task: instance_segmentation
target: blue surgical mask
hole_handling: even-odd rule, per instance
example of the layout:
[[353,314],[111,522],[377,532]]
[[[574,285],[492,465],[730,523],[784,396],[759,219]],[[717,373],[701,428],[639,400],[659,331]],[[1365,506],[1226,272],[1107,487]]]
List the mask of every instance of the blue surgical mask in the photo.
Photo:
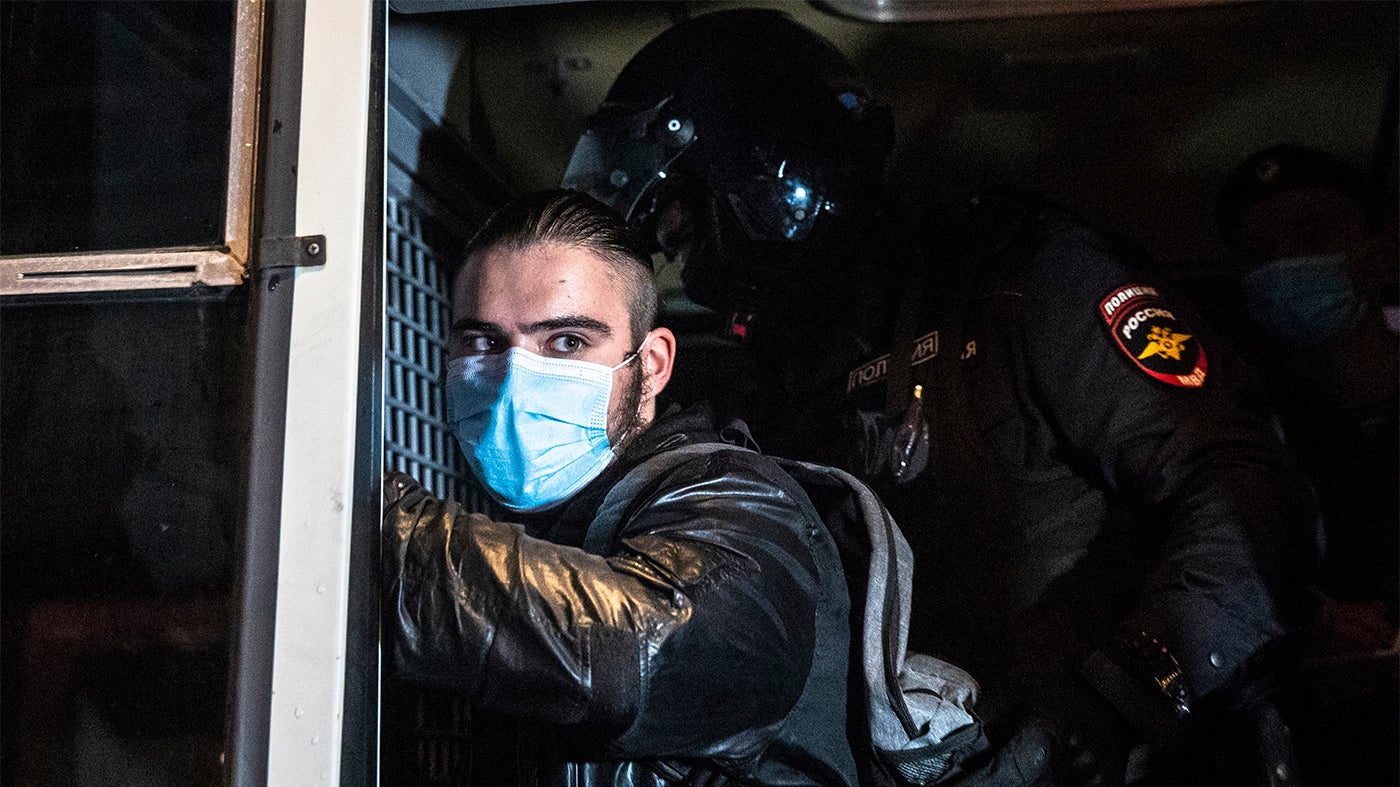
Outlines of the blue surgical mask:
[[1242,282],[1251,318],[1279,337],[1307,349],[1321,348],[1353,328],[1363,316],[1365,303],[1356,293],[1346,268],[1346,256],[1339,254],[1315,254],[1276,259],[1248,273]]
[[528,512],[544,509],[570,498],[605,469],[615,456],[606,433],[613,372],[638,356],[635,351],[614,368],[580,360],[547,358],[516,347],[506,352],[457,358],[449,361],[446,391],[449,423],[473,471],[499,501],[512,510]]

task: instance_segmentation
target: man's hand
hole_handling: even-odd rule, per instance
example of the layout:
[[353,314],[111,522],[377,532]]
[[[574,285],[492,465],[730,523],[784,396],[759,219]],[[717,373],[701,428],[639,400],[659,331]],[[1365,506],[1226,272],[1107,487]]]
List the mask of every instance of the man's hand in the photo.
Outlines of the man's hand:
[[383,511],[387,511],[412,490],[420,487],[419,483],[409,475],[396,471],[386,471],[383,476],[382,486],[383,494]]

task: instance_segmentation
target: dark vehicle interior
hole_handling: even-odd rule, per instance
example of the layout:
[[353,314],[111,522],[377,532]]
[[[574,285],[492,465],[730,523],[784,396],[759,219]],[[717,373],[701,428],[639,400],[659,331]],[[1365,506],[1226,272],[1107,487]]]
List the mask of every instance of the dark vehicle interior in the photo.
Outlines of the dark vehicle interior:
[[[1143,248],[1161,273],[1227,335],[1243,324],[1236,260],[1215,226],[1216,197],[1230,170],[1254,152],[1285,142],[1325,150],[1365,173],[1388,262],[1375,289],[1392,314],[1397,306],[1397,63],[1400,59],[1400,3],[1228,0],[815,0],[674,1],[388,0],[385,105],[384,453],[386,466],[411,473],[437,494],[476,504],[461,455],[445,423],[442,386],[448,303],[446,281],[464,243],[492,209],[519,193],[558,186],[578,138],[621,69],[644,44],[679,21],[730,7],[778,8],[840,47],[895,119],[895,144],[884,179],[900,201],[957,205],[989,185],[1031,189]],[[233,680],[230,662],[247,436],[248,286],[130,296],[0,299],[0,669],[0,784],[223,784]],[[0,3],[1,120],[0,255],[208,244],[221,238],[235,3],[11,2]],[[1400,649],[1393,622],[1364,609],[1305,656],[1308,714],[1298,742],[1307,784],[1400,784],[1397,743]],[[460,775],[468,745],[466,699],[386,679],[380,689],[379,781],[384,784],[451,784]],[[685,401],[731,386],[739,373],[724,317],[685,298],[678,267],[657,256],[664,320],[679,335],[679,362],[668,392]],[[151,119],[171,133],[146,136],[120,119]],[[1389,476],[1374,493],[1393,497],[1400,478]],[[153,175],[151,161],[180,162]]]
[[[1244,321],[1236,281],[1240,265],[1220,237],[1215,217],[1217,195],[1230,169],[1258,150],[1283,142],[1329,151],[1367,173],[1392,243],[1395,231],[1397,6],[1385,3],[880,1],[853,0],[807,3],[563,3],[446,11],[441,2],[391,2],[389,45],[389,281],[391,337],[416,331],[395,302],[396,276],[429,285],[453,266],[456,250],[492,206],[510,195],[557,186],[580,135],[622,67],[645,43],[680,20],[731,7],[777,7],[833,42],[854,64],[875,97],[893,109],[897,138],[884,177],[900,201],[954,205],[990,185],[1036,191],[1147,250],[1160,272],[1226,332]],[[1364,659],[1312,662],[1318,714],[1305,764],[1322,783],[1394,783],[1395,644],[1392,633]],[[429,782],[448,778],[466,743],[460,702],[389,683],[385,691],[385,767]],[[664,321],[679,334],[679,361],[669,392],[681,400],[706,397],[735,382],[734,345],[725,334],[725,317],[692,303],[681,290],[679,271],[658,254]],[[440,455],[423,457],[406,443],[421,415],[398,403],[391,383],[386,408],[389,463],[430,480],[441,494],[467,495],[450,439]],[[1393,305],[1396,274],[1392,264],[1382,288]],[[412,365],[430,378],[440,359]],[[419,720],[414,731],[390,721],[395,716]],[[406,356],[390,342],[390,362]]]
[[[1000,185],[1032,190],[1146,249],[1160,269],[1223,325],[1239,318],[1229,284],[1239,269],[1220,236],[1214,215],[1217,195],[1229,170],[1255,151],[1280,143],[1302,144],[1330,152],[1368,173],[1381,203],[1395,204],[1395,9],[1383,3],[1295,3],[857,2],[769,3],[835,43],[863,75],[876,98],[893,109],[896,141],[884,176],[891,192],[900,201],[956,205],[978,190]],[[477,211],[502,195],[556,186],[580,134],[617,74],[640,46],[678,20],[740,3],[570,3],[454,12],[392,14],[390,40],[390,188],[447,234],[469,235]],[[703,356],[723,365],[724,351],[709,341],[719,327],[680,292],[678,270],[657,259],[668,313],[684,322],[691,364],[681,364],[673,392],[707,378],[693,361]],[[391,3],[396,12],[436,12],[442,3]]]

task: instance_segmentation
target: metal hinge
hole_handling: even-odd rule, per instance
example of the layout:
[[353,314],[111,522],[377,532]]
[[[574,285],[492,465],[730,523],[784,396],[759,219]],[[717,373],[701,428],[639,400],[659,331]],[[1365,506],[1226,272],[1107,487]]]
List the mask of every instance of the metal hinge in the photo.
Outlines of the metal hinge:
[[282,268],[317,266],[325,265],[326,260],[326,237],[322,235],[303,236],[264,237],[259,244],[259,270]]

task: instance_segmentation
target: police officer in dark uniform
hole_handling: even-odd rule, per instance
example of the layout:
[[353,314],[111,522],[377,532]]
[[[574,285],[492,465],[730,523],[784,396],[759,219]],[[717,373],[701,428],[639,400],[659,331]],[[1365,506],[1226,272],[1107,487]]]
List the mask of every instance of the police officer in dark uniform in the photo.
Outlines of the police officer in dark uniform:
[[1292,784],[1295,766],[1270,688],[1285,657],[1289,591],[1313,558],[1315,531],[1309,494],[1288,465],[1266,407],[1238,362],[1167,288],[1144,272],[1135,251],[1039,201],[1008,193],[982,195],[958,212],[914,210],[886,204],[879,175],[892,141],[892,123],[832,45],[776,11],[716,12],[684,22],[653,40],[625,67],[573,153],[564,184],[591,192],[655,235],[662,250],[683,262],[686,294],[719,313],[738,357],[715,357],[715,368],[743,370],[742,378],[696,373],[702,394],[743,411],[768,452],[834,463],[858,473],[879,490],[915,549],[915,594],[909,646],[959,662],[985,683],[982,711],[990,726],[1029,714],[1049,717],[1060,733],[1059,782],[1111,784],[1154,777],[1165,784],[1256,779]]
[[1326,528],[1326,551],[1318,586],[1340,602],[1381,602],[1393,630],[1400,587],[1400,458],[1397,454],[1400,410],[1400,340],[1384,315],[1396,299],[1395,227],[1379,217],[1373,190],[1361,172],[1332,154],[1293,143],[1263,149],[1238,164],[1222,187],[1217,212],[1221,232],[1240,267],[1241,310],[1250,317],[1241,345],[1251,364],[1258,369],[1283,422],[1288,441],[1318,490]]

